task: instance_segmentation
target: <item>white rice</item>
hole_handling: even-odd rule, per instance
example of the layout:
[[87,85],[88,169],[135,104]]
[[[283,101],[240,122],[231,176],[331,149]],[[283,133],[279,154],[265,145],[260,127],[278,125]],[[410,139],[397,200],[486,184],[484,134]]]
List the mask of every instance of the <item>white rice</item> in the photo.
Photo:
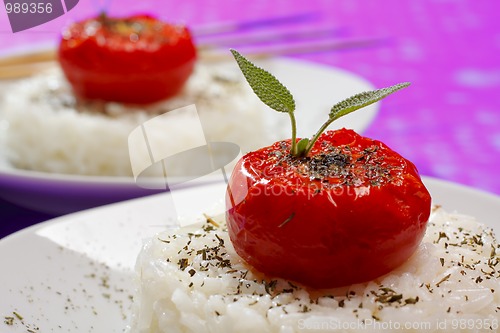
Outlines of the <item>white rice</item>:
[[329,290],[315,291],[306,289],[284,280],[265,277],[251,271],[235,252],[225,230],[215,227],[208,223],[201,223],[175,231],[164,232],[147,241],[137,260],[138,289],[130,332],[136,333],[185,332],[340,332],[420,331],[431,332],[498,332],[500,312],[500,247],[494,238],[493,231],[468,216],[447,213],[438,208],[432,214],[426,235],[418,250],[405,264],[388,274],[370,282]]
[[[117,103],[102,103],[96,102],[84,104],[76,101],[60,70],[55,69],[43,74],[9,85],[3,89],[0,104],[0,161],[16,168],[56,173],[88,175],[127,176],[132,175],[127,144],[130,132],[145,121],[165,112],[195,103],[204,127],[205,137],[210,141],[224,141],[238,144],[244,152],[272,143],[263,125],[265,107],[253,93],[236,66],[226,67],[198,64],[182,93],[166,101],[146,107],[136,106],[127,106]],[[194,148],[193,142],[176,140],[179,134],[189,132],[190,128],[185,125],[192,120],[179,117],[176,121],[166,122],[160,126],[161,133],[148,133],[148,137],[157,137],[164,151],[169,151],[173,145],[178,150]]]

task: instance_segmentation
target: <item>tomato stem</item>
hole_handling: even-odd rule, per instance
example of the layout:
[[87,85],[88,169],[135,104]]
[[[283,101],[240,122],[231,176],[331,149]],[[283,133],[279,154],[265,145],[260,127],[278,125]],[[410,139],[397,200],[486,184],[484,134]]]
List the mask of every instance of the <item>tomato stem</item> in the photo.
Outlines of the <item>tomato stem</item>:
[[296,156],[298,156],[299,153],[297,148],[296,137],[296,120],[293,112],[289,112],[291,113],[288,113],[290,117],[292,130],[291,145],[291,149],[290,151],[291,155]]
[[302,154],[302,156],[307,156],[313,147],[315,143],[318,139],[319,137],[333,121],[337,119],[338,118],[331,118],[323,124],[320,128],[313,136],[309,141],[308,145],[305,148]]

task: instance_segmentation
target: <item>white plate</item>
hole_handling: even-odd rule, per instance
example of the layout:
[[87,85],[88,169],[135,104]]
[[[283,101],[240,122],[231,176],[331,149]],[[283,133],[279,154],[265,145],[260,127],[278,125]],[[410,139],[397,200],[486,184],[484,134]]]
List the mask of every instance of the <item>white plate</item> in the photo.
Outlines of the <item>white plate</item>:
[[[15,204],[31,209],[52,214],[64,214],[101,205],[155,193],[138,187],[131,177],[104,177],[52,174],[41,172],[22,170],[4,166],[0,162],[0,197]],[[296,116],[298,127],[298,136],[311,136],[324,122],[331,107],[335,103],[354,94],[375,88],[364,79],[352,73],[339,69],[292,59],[280,58],[264,62],[262,66],[269,70],[279,78],[289,89],[294,95],[297,106]],[[361,111],[350,114],[334,123],[331,128],[349,127],[360,133],[364,131],[374,118],[379,106],[375,104],[368,107]],[[276,136],[274,141],[288,137],[290,132],[288,122],[285,128],[272,128],[268,129]],[[270,123],[282,122],[287,116],[270,110],[263,110]],[[287,134],[283,138],[283,129]]]
[[[122,332],[127,323],[131,301],[129,297],[133,293],[132,269],[143,239],[163,229],[170,222],[167,218],[169,209],[166,195],[158,195],[116,204],[66,216],[25,229],[0,241],[0,263],[2,270],[0,277],[0,317],[15,317],[11,326],[0,323],[2,333],[26,332],[28,328],[38,327],[40,332]],[[462,186],[430,178],[424,178],[435,203],[442,204],[445,209],[476,216],[478,220],[494,228],[497,235],[500,235],[500,220],[498,216],[500,197]],[[202,212],[209,212],[225,189],[224,182],[196,188],[179,190],[175,197],[179,210],[190,210],[200,216]],[[16,318],[13,311],[22,316],[23,320]]]

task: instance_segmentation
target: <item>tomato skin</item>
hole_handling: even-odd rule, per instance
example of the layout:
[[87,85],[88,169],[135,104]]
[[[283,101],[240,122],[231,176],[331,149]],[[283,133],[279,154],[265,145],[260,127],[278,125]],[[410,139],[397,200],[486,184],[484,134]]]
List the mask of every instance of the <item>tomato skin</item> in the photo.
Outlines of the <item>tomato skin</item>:
[[196,58],[196,50],[190,32],[186,27],[167,24],[147,15],[137,15],[126,18],[94,18],[75,23],[63,32],[58,51],[59,62],[66,77],[72,86],[76,95],[82,98],[142,104],[153,103],[175,95],[180,91],[194,69]]
[[[362,137],[350,130],[343,130],[324,132],[309,155],[311,159],[334,147],[343,153],[337,154],[330,151],[330,155],[339,157],[333,166],[339,175],[316,178],[309,172],[303,172],[304,165],[300,163],[294,166],[282,157],[290,145],[290,139],[247,154],[238,162],[229,182],[226,200],[228,232],[237,253],[254,268],[270,276],[275,276],[295,281],[314,288],[332,288],[367,281],[387,273],[403,263],[414,253],[424,234],[430,213],[431,197],[422,182],[414,165],[380,142]],[[380,166],[377,172],[371,174],[366,165]],[[363,153],[377,146],[375,153]],[[343,157],[348,156],[352,163],[346,163]]]

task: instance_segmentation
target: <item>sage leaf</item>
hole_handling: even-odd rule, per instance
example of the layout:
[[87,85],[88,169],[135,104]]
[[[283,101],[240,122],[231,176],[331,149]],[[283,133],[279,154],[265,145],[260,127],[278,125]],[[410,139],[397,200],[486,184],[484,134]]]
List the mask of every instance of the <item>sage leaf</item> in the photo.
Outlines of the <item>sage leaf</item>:
[[244,76],[252,89],[261,101],[271,108],[279,112],[288,113],[291,122],[292,132],[290,153],[294,156],[299,157],[307,156],[320,136],[334,120],[378,101],[398,90],[408,87],[411,83],[407,82],[401,83],[388,87],[371,91],[359,93],[336,104],[331,108],[328,119],[310,139],[304,138],[297,143],[296,138],[296,121],[294,113],[295,109],[295,102],[293,97],[289,90],[274,76],[265,70],[255,65],[235,50],[231,48],[231,52]]
[[260,100],[273,109],[279,112],[293,113],[295,110],[295,102],[293,96],[285,86],[274,76],[270,73],[252,63],[235,50],[231,49],[231,51],[236,61],[248,83]]
[[329,116],[331,121],[332,121],[350,113],[364,107],[374,103],[382,99],[396,91],[405,88],[411,84],[408,82],[404,82],[388,87],[366,92],[363,92],[350,97],[334,105],[331,109]]
[[297,147],[297,154],[298,156],[302,156],[305,151],[306,148],[309,142],[309,139],[307,138],[303,138],[298,142]]

